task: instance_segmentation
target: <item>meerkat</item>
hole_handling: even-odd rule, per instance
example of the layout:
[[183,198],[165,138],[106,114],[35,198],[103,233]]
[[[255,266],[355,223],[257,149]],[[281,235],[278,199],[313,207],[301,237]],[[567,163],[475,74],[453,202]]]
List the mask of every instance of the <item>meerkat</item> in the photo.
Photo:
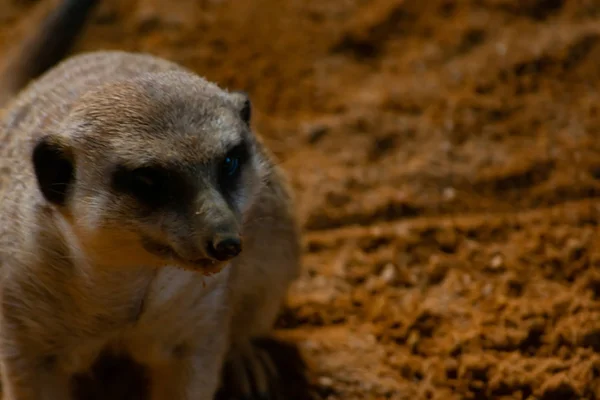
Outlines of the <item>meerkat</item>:
[[247,398],[269,398],[269,380],[278,374],[268,356],[252,344],[254,339],[269,335],[290,284],[298,275],[301,263],[300,236],[290,185],[270,152],[251,127],[252,103],[245,93],[225,90],[178,64],[152,55],[119,51],[99,51],[72,56],[54,66],[26,86],[9,102],[0,122],[0,288],[0,368],[4,400],[63,400],[75,398],[74,377],[87,374],[106,353],[126,357],[144,370],[147,398],[154,400],[212,400],[222,380],[223,363],[233,366],[233,380]]

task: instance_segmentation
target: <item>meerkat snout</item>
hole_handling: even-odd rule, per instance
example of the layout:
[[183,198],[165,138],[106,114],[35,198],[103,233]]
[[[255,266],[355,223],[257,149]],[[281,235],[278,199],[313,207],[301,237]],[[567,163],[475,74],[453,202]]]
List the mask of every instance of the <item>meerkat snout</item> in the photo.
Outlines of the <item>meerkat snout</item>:
[[224,236],[216,235],[213,239],[209,244],[208,253],[213,256],[219,261],[226,261],[231,259],[235,257],[241,253],[242,249],[242,242],[240,236]]
[[204,233],[200,232],[190,235],[175,237],[171,240],[173,251],[181,258],[193,264],[201,266],[208,261],[220,263],[228,261],[239,255],[242,251],[243,243],[237,224],[231,224],[215,229],[208,229]]

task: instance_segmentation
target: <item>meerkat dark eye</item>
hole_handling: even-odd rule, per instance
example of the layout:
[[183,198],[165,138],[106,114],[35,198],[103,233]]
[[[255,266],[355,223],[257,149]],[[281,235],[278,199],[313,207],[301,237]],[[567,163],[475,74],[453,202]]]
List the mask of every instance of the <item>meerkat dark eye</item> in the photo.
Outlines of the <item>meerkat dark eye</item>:
[[167,202],[172,194],[172,180],[168,171],[160,167],[148,166],[150,167],[142,167],[131,170],[124,168],[119,168],[115,174],[113,180],[115,187],[121,191],[130,194],[140,201],[148,205],[159,206]]
[[238,158],[233,155],[230,156],[228,156],[224,159],[222,167],[223,171],[223,172],[227,177],[231,177],[237,173],[239,166],[239,158]]
[[244,164],[248,158],[248,148],[246,143],[243,142],[230,149],[223,158],[219,166],[219,183],[223,191],[226,192],[230,191],[236,183],[239,175]]

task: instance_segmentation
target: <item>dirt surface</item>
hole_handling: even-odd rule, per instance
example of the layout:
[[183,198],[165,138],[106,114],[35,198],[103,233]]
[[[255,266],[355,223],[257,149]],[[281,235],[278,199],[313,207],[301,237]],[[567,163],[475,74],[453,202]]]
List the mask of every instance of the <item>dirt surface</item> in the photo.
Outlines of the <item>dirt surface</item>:
[[[600,57],[600,2],[591,0],[428,0],[335,0],[201,0],[105,0],[76,50],[119,49],[147,51],[181,63],[228,88],[249,91],[256,107],[255,128],[264,135],[292,178],[298,199],[298,212],[306,232],[304,272],[290,294],[289,309],[280,324],[280,334],[298,344],[306,358],[320,399],[600,399]],[[19,38],[18,22],[36,5],[33,1],[1,0],[0,48],[5,49]]]

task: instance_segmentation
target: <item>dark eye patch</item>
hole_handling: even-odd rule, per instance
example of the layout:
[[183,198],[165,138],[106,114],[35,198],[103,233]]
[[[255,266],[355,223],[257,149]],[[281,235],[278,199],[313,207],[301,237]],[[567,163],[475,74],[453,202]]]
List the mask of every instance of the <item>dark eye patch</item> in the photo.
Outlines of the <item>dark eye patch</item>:
[[184,196],[186,191],[186,186],[181,174],[163,166],[153,165],[149,165],[131,169],[123,166],[118,166],[113,174],[113,186],[120,192],[129,194],[137,199],[142,204],[152,207],[161,207],[173,201]]
[[243,168],[244,168],[248,161],[250,156],[248,144],[246,141],[242,141],[242,142],[232,147],[219,161],[217,166],[218,170],[218,182],[221,192],[226,195],[234,191],[239,183],[239,178]]

